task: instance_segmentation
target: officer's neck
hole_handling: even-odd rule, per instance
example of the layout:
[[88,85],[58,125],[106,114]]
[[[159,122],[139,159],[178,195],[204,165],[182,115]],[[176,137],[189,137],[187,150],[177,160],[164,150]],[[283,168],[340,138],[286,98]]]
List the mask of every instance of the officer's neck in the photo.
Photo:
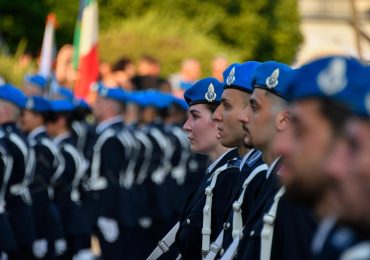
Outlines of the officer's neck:
[[247,146],[242,145],[238,147],[238,154],[241,156],[243,156],[247,154],[251,149],[246,147]]
[[216,148],[211,151],[208,155],[212,162],[216,160],[222,155],[226,153],[230,148],[225,147],[220,144],[216,146]]
[[274,151],[268,150],[261,150],[262,152],[262,157],[264,161],[267,165],[271,165],[280,155],[273,152]]

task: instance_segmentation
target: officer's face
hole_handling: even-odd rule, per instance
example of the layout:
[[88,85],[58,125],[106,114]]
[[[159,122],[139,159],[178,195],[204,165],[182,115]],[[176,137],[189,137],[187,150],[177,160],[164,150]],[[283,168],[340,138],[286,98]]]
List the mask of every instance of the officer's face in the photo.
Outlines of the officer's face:
[[321,114],[317,101],[312,99],[298,102],[293,105],[291,110],[292,116],[291,127],[283,134],[278,136],[275,142],[275,151],[283,156],[283,172],[281,179],[287,190],[288,194],[311,206],[315,205],[322,197],[327,190],[329,183],[329,178],[323,173],[326,161],[331,151],[332,145],[332,134],[330,124]]
[[242,115],[238,118],[241,118],[243,122],[243,128],[246,133],[244,140],[245,144],[249,147],[254,147],[263,151],[269,150],[276,132],[275,126],[275,122],[274,113],[272,113],[272,105],[271,101],[267,95],[266,91],[262,89],[256,88],[253,93],[250,97],[250,102],[246,109],[242,111]]
[[249,94],[235,89],[225,89],[222,95],[221,103],[216,110],[213,115],[213,119],[217,122],[218,133],[221,138],[221,144],[226,147],[239,147],[244,145],[244,131],[242,125],[238,120],[238,116],[242,109],[245,108],[249,99]]
[[370,232],[370,205],[369,201],[370,197],[370,123],[363,120],[353,118],[348,123],[346,129],[345,136],[336,146],[327,163],[327,173],[332,179],[336,193],[341,205],[341,220],[354,227],[366,232]]
[[24,132],[28,133],[35,129],[43,124],[43,121],[42,116],[29,110],[25,110],[22,112],[21,121],[21,127]]
[[183,127],[188,134],[188,138],[191,145],[191,150],[197,153],[208,154],[214,150],[218,145],[220,141],[217,137],[217,126],[216,122],[212,118],[212,113],[205,104],[197,104],[190,107],[189,116]]

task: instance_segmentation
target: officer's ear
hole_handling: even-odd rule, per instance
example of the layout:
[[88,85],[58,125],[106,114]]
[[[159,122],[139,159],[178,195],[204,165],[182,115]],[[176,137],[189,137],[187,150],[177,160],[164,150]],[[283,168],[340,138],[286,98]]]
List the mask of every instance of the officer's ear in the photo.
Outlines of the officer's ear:
[[280,111],[276,117],[276,122],[275,120],[276,127],[278,131],[283,131],[289,127],[291,120],[291,114],[289,110],[285,109],[281,111]]

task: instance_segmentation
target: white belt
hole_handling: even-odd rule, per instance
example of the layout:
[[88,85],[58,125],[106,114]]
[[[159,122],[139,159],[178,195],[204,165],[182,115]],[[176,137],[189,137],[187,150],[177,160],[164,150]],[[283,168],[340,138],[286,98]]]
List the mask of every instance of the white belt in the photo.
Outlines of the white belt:
[[274,230],[274,227],[276,216],[278,205],[280,198],[284,195],[285,191],[285,187],[282,187],[277,193],[274,198],[274,201],[270,209],[267,214],[264,215],[263,220],[264,223],[263,228],[261,234],[261,243],[260,260],[269,260],[271,255],[272,242]]
[[203,210],[203,225],[201,233],[202,233],[202,257],[205,258],[209,251],[210,246],[211,226],[211,216],[212,206],[213,194],[213,190],[216,184],[217,178],[220,173],[227,169],[228,165],[226,164],[221,167],[217,169],[213,175],[210,185],[205,189],[206,198],[206,202],[204,207]]
[[167,252],[175,241],[176,235],[179,228],[180,224],[178,221],[176,224],[166,235],[158,244],[158,245],[149,256],[147,259],[148,260],[154,260],[158,259],[161,255]]
[[237,237],[242,238],[243,234],[242,230],[243,228],[242,214],[241,207],[244,201],[244,195],[247,188],[249,184],[254,178],[257,174],[261,172],[261,171],[268,170],[268,166],[266,164],[262,164],[254,169],[249,175],[245,181],[244,180],[242,191],[238,199],[238,200],[233,203],[233,219],[232,226],[233,224],[232,234],[233,240]]

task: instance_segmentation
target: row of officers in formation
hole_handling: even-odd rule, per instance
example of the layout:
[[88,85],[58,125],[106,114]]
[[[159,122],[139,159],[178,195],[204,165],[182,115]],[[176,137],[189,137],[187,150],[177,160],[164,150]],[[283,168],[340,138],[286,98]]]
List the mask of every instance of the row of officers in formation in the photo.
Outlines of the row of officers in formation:
[[[60,89],[54,93],[54,100],[47,100],[39,96],[26,96],[8,83],[0,87],[1,160],[0,221],[0,249],[4,258],[15,259],[92,259],[91,246],[91,235],[98,237],[102,259],[262,259],[330,259],[357,260],[370,259],[370,72],[370,68],[354,58],[343,56],[329,56],[313,60],[296,69],[276,61],[235,63],[224,70],[224,81],[220,82],[213,78],[203,78],[184,92],[184,101],[159,91],[126,92],[118,88],[107,88],[98,84],[95,88],[97,97],[92,109],[97,124],[93,127],[86,123],[87,105]],[[131,120],[130,111],[135,110],[135,120]],[[37,83],[37,75],[30,79]]]

